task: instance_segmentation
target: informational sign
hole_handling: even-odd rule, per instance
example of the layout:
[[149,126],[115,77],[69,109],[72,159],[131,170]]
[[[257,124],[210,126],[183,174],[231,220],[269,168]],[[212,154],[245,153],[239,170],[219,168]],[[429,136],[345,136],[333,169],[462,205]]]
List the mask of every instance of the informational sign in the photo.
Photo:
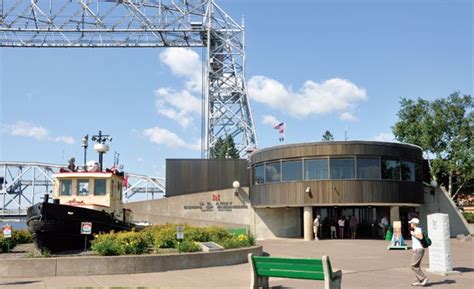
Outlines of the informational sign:
[[428,227],[428,234],[433,244],[429,248],[429,272],[446,273],[452,271],[452,258],[451,253],[450,236],[449,217],[447,214],[437,213],[435,214],[427,215]]
[[177,226],[176,229],[176,238],[180,240],[184,239],[184,226]]
[[90,222],[81,222],[81,234],[88,235],[90,235],[92,232],[92,223]]
[[11,238],[12,236],[12,227],[11,225],[7,225],[3,227],[3,237],[6,238]]

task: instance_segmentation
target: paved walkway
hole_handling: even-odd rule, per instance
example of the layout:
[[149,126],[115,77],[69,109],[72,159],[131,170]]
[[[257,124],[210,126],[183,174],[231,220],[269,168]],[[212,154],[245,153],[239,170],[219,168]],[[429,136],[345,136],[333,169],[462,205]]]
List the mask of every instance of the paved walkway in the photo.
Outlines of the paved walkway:
[[[411,251],[386,251],[387,242],[379,240],[328,240],[307,242],[295,239],[263,240],[264,251],[276,256],[320,258],[323,254],[330,255],[333,267],[343,270],[343,289],[415,288],[410,285],[414,277],[408,266],[411,258]],[[123,275],[51,277],[45,278],[7,278],[0,281],[0,288],[28,289],[33,288],[106,288],[110,287],[119,288],[204,288],[249,288],[250,270],[248,263],[240,265],[143,274]],[[444,277],[427,273],[430,280],[429,288],[466,289],[474,289],[474,242],[464,242],[452,239],[453,266],[463,274]],[[276,278],[270,278],[270,285],[274,288],[324,288],[322,282]],[[424,258],[423,267],[428,267],[428,253]]]

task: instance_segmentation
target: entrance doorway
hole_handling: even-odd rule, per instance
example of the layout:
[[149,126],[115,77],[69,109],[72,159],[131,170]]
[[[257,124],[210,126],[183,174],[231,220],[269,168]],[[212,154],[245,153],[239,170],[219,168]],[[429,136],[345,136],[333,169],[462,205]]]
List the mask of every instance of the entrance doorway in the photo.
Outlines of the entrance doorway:
[[336,231],[339,232],[339,228],[337,222],[340,217],[345,217],[344,238],[350,238],[351,235],[349,221],[351,216],[356,216],[358,223],[356,233],[356,238],[368,238],[372,239],[377,238],[382,238],[383,231],[379,225],[381,219],[385,216],[390,220],[390,211],[389,207],[384,207],[366,206],[362,207],[358,206],[334,206],[330,207],[313,207],[313,217],[320,215],[322,224],[320,233],[321,239],[327,239],[331,238],[331,226],[336,226]]

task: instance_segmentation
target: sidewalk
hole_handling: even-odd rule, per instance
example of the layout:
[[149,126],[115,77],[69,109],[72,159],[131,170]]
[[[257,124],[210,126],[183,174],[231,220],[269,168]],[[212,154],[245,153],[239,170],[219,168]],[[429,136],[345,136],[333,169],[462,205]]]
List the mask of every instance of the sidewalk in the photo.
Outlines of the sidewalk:
[[[342,284],[344,289],[387,288],[418,288],[410,285],[414,277],[409,267],[411,251],[389,251],[385,249],[389,242],[379,240],[329,240],[305,242],[299,239],[279,239],[258,242],[264,246],[264,251],[276,256],[319,258],[324,254],[331,256],[331,262],[334,268],[343,270],[343,280]],[[124,275],[52,277],[44,278],[20,278],[0,280],[0,288],[26,289],[31,288],[105,288],[109,287],[120,288],[205,288],[249,288],[250,274],[250,268],[248,264],[240,265],[142,274]],[[464,273],[457,275],[445,277],[426,273],[430,280],[429,288],[466,289],[474,289],[474,242],[462,242],[452,238],[453,265],[455,269]],[[270,285],[274,288],[324,288],[322,282],[276,278],[270,278]],[[428,267],[428,254],[424,256],[423,268]]]

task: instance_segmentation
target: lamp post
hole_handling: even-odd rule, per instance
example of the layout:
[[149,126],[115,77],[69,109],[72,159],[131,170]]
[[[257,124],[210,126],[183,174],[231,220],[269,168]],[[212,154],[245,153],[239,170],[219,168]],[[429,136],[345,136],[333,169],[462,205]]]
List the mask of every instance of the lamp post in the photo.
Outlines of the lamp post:
[[88,134],[86,135],[82,138],[82,145],[81,145],[84,149],[84,171],[86,168],[87,156],[88,140]]
[[233,185],[234,191],[234,196],[238,196],[239,192],[240,184],[240,182],[236,180],[237,181],[234,181],[232,185]]

